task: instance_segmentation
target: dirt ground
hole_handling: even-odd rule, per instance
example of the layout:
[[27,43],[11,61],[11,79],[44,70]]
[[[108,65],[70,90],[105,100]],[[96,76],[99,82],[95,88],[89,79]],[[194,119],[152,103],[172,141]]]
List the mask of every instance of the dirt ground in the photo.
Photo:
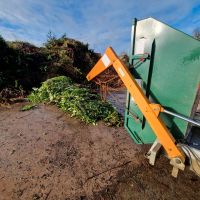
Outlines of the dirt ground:
[[46,200],[62,200],[111,199],[145,199],[200,199],[200,178],[188,170],[183,173],[181,171],[177,179],[170,176],[171,168],[168,160],[163,156],[159,157],[155,167],[150,166],[144,156],[144,154],[149,147],[137,145],[136,146],[123,127],[119,128],[115,128],[107,127],[101,123],[96,126],[85,124],[76,119],[72,119],[54,106],[50,106],[40,105],[36,108],[29,111],[21,112],[22,103],[11,105],[11,108],[0,108],[0,200],[35,200],[39,199]]

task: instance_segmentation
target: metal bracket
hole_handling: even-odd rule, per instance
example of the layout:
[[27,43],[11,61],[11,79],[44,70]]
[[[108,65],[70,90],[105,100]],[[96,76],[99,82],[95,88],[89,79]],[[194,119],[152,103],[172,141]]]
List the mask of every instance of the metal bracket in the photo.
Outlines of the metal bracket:
[[170,164],[173,166],[172,173],[171,175],[176,178],[177,178],[179,170],[180,170],[184,171],[185,167],[185,165],[180,158],[176,157],[177,158],[173,158],[170,160]]
[[156,164],[155,163],[156,157],[162,145],[160,143],[158,139],[155,140],[155,141],[148,152],[145,156],[148,160],[149,158],[149,163],[152,165]]
[[[149,158],[149,162],[151,165],[155,165],[156,157],[159,152],[160,149],[162,145],[160,143],[158,139],[155,140],[155,141],[148,152],[145,156],[148,160]],[[172,171],[172,175],[173,177],[177,177],[178,175],[179,170],[183,170],[185,169],[185,165],[181,159],[177,157],[170,159],[170,163],[173,167]]]

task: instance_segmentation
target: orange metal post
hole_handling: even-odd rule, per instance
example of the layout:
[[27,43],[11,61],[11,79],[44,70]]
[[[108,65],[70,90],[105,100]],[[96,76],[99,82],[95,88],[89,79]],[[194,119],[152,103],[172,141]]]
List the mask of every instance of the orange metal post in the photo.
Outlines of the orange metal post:
[[[183,152],[176,146],[174,138],[165,125],[159,117],[158,114],[158,110],[162,111],[162,107],[159,105],[153,104],[152,105],[144,94],[142,90],[135,80],[131,74],[128,69],[118,57],[115,53],[113,49],[110,47],[108,48],[107,48],[105,53],[102,57],[97,63],[87,76],[88,81],[93,79],[93,78],[105,70],[110,66],[113,65],[113,66],[120,77],[124,83],[133,98],[134,98],[135,102],[143,114],[156,135],[162,145],[167,153],[170,159],[175,158],[180,158],[184,164],[185,158],[185,156]],[[155,110],[156,106],[158,109]]]

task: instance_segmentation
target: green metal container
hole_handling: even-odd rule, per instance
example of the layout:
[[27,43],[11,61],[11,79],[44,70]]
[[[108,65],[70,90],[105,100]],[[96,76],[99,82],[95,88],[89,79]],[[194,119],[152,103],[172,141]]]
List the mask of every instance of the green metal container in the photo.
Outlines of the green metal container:
[[[152,18],[145,19],[135,22],[132,26],[130,65],[130,70],[133,75],[138,81],[144,92],[152,103],[159,103],[165,108],[169,110],[188,117],[192,116],[195,109],[194,104],[200,81],[200,42],[192,37],[161,22]],[[152,130],[135,103],[128,93],[127,97],[125,117],[125,127],[136,143],[141,144],[153,143],[156,137]],[[185,138],[188,128],[188,123],[180,119],[161,113],[160,117],[161,117],[173,135],[177,140]],[[146,57],[145,56],[150,58],[142,62],[141,58]]]

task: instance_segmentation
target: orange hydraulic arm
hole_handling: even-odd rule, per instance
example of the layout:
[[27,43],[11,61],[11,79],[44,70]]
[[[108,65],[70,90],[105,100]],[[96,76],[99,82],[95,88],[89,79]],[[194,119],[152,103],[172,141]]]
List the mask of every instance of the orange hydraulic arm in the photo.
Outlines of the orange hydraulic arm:
[[[127,88],[134,100],[137,105],[145,117],[152,129],[156,135],[160,143],[164,148],[167,153],[168,157],[172,160],[173,159],[177,159],[183,164],[185,161],[185,156],[183,152],[176,146],[174,138],[165,125],[159,117],[159,113],[163,111],[163,110],[162,106],[158,104],[154,104],[150,103],[148,99],[144,94],[142,90],[125,65],[118,57],[114,51],[111,47],[107,48],[105,53],[90,72],[88,74],[86,79],[91,80],[112,65],[116,71]],[[177,165],[175,167],[179,168]]]

